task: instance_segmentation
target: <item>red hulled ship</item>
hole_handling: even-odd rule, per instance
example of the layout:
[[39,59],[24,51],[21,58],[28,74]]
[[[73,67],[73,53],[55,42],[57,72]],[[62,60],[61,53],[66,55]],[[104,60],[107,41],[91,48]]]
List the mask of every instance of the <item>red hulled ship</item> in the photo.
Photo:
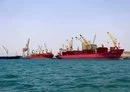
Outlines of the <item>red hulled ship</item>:
[[[23,47],[23,58],[32,59],[52,59],[54,55],[53,54],[52,52],[48,52],[48,50],[46,46],[46,44],[44,44],[45,48],[45,51],[41,49],[43,48],[40,46],[39,47],[39,51],[32,50],[32,52],[30,55],[29,50],[29,45],[30,39],[28,39],[28,41],[25,47],[24,49]],[[26,54],[25,55],[25,53],[26,53]]]
[[[76,39],[80,40],[80,41],[82,44],[82,50],[73,50],[73,39],[72,37],[71,41],[68,41],[68,45],[66,47],[68,48],[64,49],[61,48],[60,51],[56,57],[60,59],[120,59],[122,54],[124,50],[125,49],[120,49],[119,43],[117,43],[117,40],[108,32],[107,32],[110,37],[112,41],[114,46],[109,49],[108,48],[103,46],[103,44],[101,47],[97,47],[97,45],[93,43],[92,45],[91,42],[86,40],[81,34],[79,39],[77,36]],[[96,37],[95,35],[94,39],[94,41]]]
[[29,55],[29,57],[27,58],[32,59],[49,59],[53,58],[54,55],[50,52],[46,53],[36,53]]

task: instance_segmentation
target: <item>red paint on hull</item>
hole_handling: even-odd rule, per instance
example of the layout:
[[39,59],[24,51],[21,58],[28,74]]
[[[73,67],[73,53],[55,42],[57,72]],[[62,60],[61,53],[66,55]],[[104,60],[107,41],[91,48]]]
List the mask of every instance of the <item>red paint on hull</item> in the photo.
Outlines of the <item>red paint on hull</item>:
[[[119,59],[121,56],[124,50],[125,49],[118,49],[116,50],[112,50],[108,52],[102,53],[85,53],[79,54],[79,53],[68,55],[70,54],[66,55],[58,55],[57,58],[62,59]],[[83,51],[79,51],[80,53]]]
[[29,56],[29,59],[49,59],[53,58],[54,55],[51,53],[45,53],[41,54],[33,54]]

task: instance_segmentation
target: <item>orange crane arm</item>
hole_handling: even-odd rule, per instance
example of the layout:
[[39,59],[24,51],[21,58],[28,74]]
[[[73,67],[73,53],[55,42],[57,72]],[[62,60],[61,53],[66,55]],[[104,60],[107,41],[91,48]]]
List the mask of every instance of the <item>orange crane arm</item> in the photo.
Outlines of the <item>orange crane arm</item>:
[[89,44],[85,43],[83,39],[76,37],[74,38],[78,39],[82,44],[82,49],[85,50],[87,49],[88,45]]
[[118,47],[117,44],[117,39],[113,37],[111,33],[107,32],[107,33],[110,37],[110,39],[111,39],[114,46],[114,47]]
[[87,45],[81,38],[75,37],[77,39],[84,45],[86,46]]
[[81,39],[85,44],[90,45],[91,43],[85,39],[82,35],[80,35]]

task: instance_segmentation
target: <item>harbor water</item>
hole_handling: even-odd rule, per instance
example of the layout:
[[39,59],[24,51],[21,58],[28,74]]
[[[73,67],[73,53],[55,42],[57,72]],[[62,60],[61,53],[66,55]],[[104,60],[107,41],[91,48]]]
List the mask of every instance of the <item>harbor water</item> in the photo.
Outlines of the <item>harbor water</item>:
[[59,60],[55,59],[47,60],[34,60],[23,59],[19,60],[0,60],[0,92],[130,92],[130,61],[128,60]]

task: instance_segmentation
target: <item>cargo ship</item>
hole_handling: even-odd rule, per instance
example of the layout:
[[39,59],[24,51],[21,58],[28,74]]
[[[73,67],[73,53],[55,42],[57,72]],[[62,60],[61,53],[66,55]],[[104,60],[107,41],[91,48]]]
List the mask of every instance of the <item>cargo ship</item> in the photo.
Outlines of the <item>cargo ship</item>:
[[[69,41],[68,42],[67,47],[66,45],[66,49],[61,48],[60,51],[56,57],[59,59],[120,59],[122,54],[124,50],[125,49],[121,49],[119,45],[121,44],[117,43],[117,39],[113,37],[111,33],[107,32],[111,39],[113,43],[113,47],[108,48],[103,45],[100,47],[98,47],[95,43],[94,45],[94,41],[93,41],[92,45],[91,42],[87,40],[81,35],[80,34],[80,38],[76,37],[76,39],[78,39],[82,44],[82,50],[76,49],[78,50],[73,50],[73,38]],[[95,35],[94,39],[95,41],[96,36]]]
[[9,56],[8,54],[9,52],[7,48],[3,45],[2,46],[2,47],[6,53],[6,55],[4,56],[0,56],[0,59],[21,59],[23,57],[19,55],[15,55]]
[[23,55],[22,55],[24,59],[50,59],[54,57],[52,56],[54,56],[52,52],[48,52],[48,50],[46,46],[46,44],[44,44],[45,48],[45,51],[41,49],[43,48],[40,46],[39,47],[40,50],[38,51],[32,50],[32,52],[30,55],[29,51],[29,47],[30,39],[28,39],[27,43],[25,47],[25,48],[22,49]]
[[28,56],[29,59],[52,59],[54,55],[50,52],[46,53],[35,53]]

